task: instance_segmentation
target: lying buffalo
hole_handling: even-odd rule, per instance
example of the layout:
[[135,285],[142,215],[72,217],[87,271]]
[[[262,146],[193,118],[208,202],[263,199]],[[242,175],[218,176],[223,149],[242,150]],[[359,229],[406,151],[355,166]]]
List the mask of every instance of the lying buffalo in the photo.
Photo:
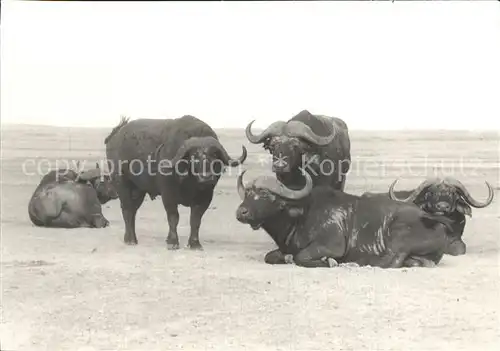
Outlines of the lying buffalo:
[[446,217],[428,214],[413,204],[404,203],[385,198],[365,198],[345,193],[326,186],[313,187],[311,176],[305,173],[306,183],[305,188],[298,190],[289,189],[273,177],[258,177],[247,188],[243,184],[243,173],[238,177],[237,188],[242,201],[236,212],[237,220],[250,225],[255,231],[261,227],[273,238],[279,248],[266,254],[265,262],[269,264],[281,264],[290,262],[292,256],[295,264],[306,267],[326,267],[349,262],[386,268],[395,268],[417,266],[433,267],[442,259],[446,241],[445,227],[449,225],[449,221]]
[[279,181],[291,188],[296,189],[303,187],[305,181],[298,167],[305,168],[312,177],[314,186],[328,185],[337,190],[344,190],[347,172],[349,171],[351,158],[350,151],[350,142],[347,124],[340,118],[311,114],[308,110],[304,110],[286,122],[282,121],[274,122],[258,135],[254,135],[251,130],[254,121],[250,122],[246,128],[246,137],[252,143],[257,144],[262,143],[264,148],[272,154],[273,160],[272,169]]
[[177,119],[139,119],[130,122],[124,118],[105,140],[108,161],[112,169],[112,179],[118,191],[125,225],[124,243],[137,244],[135,225],[136,214],[147,193],[153,199],[160,194],[167,216],[169,231],[166,241],[168,249],[179,249],[177,229],[179,220],[178,205],[190,207],[190,221],[191,231],[187,246],[193,249],[202,249],[199,239],[199,230],[202,218],[211,203],[216,185],[226,166],[234,167],[243,163],[247,156],[247,150],[243,146],[243,153],[238,160],[231,159],[212,128],[204,122],[192,116],[187,115]]
[[103,216],[101,205],[119,196],[111,185],[109,176],[102,174],[97,163],[97,168],[81,172],[65,169],[53,170],[44,176],[35,190],[30,200],[28,207],[29,216],[33,224],[37,226],[65,228],[90,227],[101,228],[109,225],[109,221]]
[[396,179],[391,185],[388,193],[366,193],[362,196],[386,196],[394,200],[413,203],[425,211],[431,214],[444,215],[452,221],[451,229],[447,233],[447,247],[444,253],[456,256],[466,254],[466,246],[462,239],[463,234],[466,222],[466,215],[470,217],[472,216],[471,206],[477,208],[483,208],[489,205],[493,201],[494,195],[494,191],[491,185],[485,181],[489,191],[488,199],[484,202],[480,202],[473,198],[464,185],[456,179],[451,177],[447,177],[443,179],[436,178],[424,180],[415,190],[409,190],[393,191],[398,180]]

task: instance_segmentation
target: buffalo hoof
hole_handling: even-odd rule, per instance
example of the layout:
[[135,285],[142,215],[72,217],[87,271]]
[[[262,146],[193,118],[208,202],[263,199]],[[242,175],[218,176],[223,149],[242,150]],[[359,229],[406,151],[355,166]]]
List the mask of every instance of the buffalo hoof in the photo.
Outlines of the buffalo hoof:
[[138,243],[137,239],[133,240],[135,239],[125,239],[124,242],[127,245],[137,245]]
[[101,218],[97,218],[99,219],[95,220],[94,224],[96,228],[105,228],[109,226],[109,221],[103,217]]
[[179,248],[179,244],[177,243],[167,243],[167,249],[170,250],[178,250]]
[[406,267],[410,268],[413,267],[421,267],[422,265],[422,263],[420,261],[413,258],[409,258],[405,260],[403,266]]
[[411,268],[412,267],[416,267],[435,268],[437,264],[433,261],[423,257],[409,257],[404,261],[403,266]]
[[290,254],[286,254],[285,256],[284,254],[284,260],[286,264],[293,264],[294,262],[293,257],[294,256]]
[[321,260],[327,263],[330,268],[338,266],[338,262],[334,259],[329,257],[323,257]]
[[278,250],[274,250],[269,252],[265,255],[264,262],[268,264],[281,264],[286,263],[286,260],[283,254]]
[[436,263],[433,261],[428,259],[422,258],[421,257],[422,267],[429,268],[433,268],[437,267]]
[[187,247],[192,250],[196,250],[203,251],[203,247],[200,243],[199,241],[195,241],[197,242],[192,242],[188,243]]

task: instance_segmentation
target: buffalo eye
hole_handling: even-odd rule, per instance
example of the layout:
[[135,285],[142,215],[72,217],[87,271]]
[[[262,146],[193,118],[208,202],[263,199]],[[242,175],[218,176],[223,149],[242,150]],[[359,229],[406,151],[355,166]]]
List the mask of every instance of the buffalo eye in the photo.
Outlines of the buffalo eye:
[[300,146],[305,152],[306,150],[306,152],[311,150],[312,148],[313,147],[309,144],[304,142],[302,142],[301,141]]
[[256,192],[258,198],[261,199],[269,200],[273,202],[276,200],[276,196],[272,193],[266,190],[262,190],[258,192]]

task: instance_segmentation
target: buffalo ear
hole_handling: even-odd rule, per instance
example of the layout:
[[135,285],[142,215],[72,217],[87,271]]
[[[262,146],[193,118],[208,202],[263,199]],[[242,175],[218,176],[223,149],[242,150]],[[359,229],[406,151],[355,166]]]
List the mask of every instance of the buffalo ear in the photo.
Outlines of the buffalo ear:
[[266,138],[262,141],[262,147],[266,150],[270,152],[272,151],[271,148],[271,144],[270,146],[272,138],[270,137],[268,137]]
[[302,216],[304,212],[303,208],[299,207],[289,207],[287,210],[290,217],[294,218],[297,217]]
[[458,199],[456,207],[457,211],[464,215],[471,217],[472,217],[471,207],[463,201],[460,199]]

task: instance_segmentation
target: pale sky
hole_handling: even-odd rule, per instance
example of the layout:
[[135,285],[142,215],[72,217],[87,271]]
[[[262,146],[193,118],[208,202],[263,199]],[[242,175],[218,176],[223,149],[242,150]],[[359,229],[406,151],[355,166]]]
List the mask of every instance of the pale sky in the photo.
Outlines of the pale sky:
[[244,127],[251,119],[257,119],[255,127],[263,127],[276,120],[287,120],[302,109],[343,118],[351,129],[437,128],[442,129],[500,129],[500,2],[298,2],[294,3],[168,2],[89,3],[25,2],[2,2],[1,37],[1,123],[27,123],[69,126],[115,126],[122,115],[138,118],[175,118],[189,113],[216,127]]

